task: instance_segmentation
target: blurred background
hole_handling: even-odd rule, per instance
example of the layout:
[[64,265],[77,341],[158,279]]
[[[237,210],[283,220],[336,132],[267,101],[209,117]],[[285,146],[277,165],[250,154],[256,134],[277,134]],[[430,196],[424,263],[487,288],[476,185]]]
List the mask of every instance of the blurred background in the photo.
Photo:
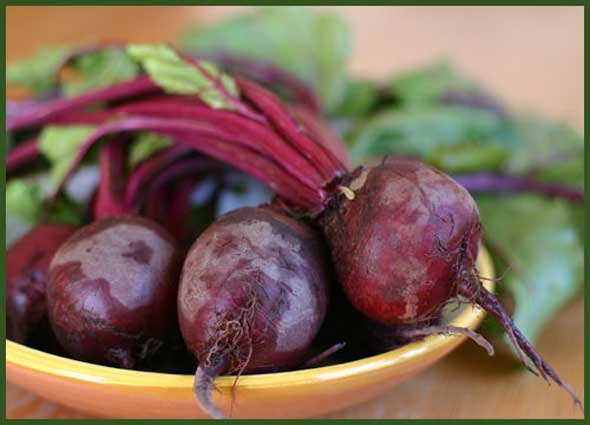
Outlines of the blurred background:
[[[340,13],[352,27],[353,49],[349,70],[355,76],[374,79],[385,79],[397,72],[443,59],[453,63],[459,70],[477,79],[512,109],[524,110],[570,124],[579,130],[583,130],[584,100],[583,7],[324,7]],[[432,368],[381,397],[359,406],[333,414],[333,418],[441,418],[582,417],[581,412],[574,409],[567,395],[555,386],[549,388],[540,380],[515,370],[512,360],[505,358],[490,359],[473,344],[466,343]],[[188,24],[208,24],[242,11],[241,7],[19,7],[7,7],[6,26],[6,47],[7,63],[34,53],[41,47],[54,44],[82,44],[100,40],[115,40],[141,42],[174,41]],[[583,299],[578,299],[562,310],[537,339],[536,346],[550,364],[583,396]],[[8,417],[76,417],[78,413],[47,403],[9,384],[7,394]],[[24,93],[10,89],[8,96],[19,97]]]

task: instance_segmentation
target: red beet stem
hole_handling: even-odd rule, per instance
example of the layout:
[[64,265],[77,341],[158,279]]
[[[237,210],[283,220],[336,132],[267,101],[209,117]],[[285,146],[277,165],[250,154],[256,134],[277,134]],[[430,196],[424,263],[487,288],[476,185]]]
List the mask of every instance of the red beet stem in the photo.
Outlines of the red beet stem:
[[38,107],[41,101],[37,100],[14,100],[6,99],[6,117],[7,119],[11,118],[16,115],[20,115],[24,111],[26,111],[34,107]]
[[[176,161],[165,170],[158,174],[151,183],[147,194],[146,209],[147,215],[166,224],[167,229],[179,240],[185,239],[187,235],[187,222],[190,210],[190,200],[195,185],[204,177],[217,173],[222,170],[223,165],[207,157],[188,157]],[[164,198],[168,201],[163,202]]]
[[134,102],[123,106],[117,110],[130,115],[136,114],[181,119],[188,119],[192,121],[205,123],[216,126],[217,129],[234,138],[250,148],[261,152],[266,156],[271,157],[303,185],[313,189],[322,185],[325,181],[315,168],[298,152],[291,148],[271,129],[231,112],[219,110],[214,110],[204,105],[196,103],[193,99],[181,98],[173,99],[162,97],[158,99]]
[[307,209],[317,208],[327,196],[320,187],[315,191],[299,184],[272,160],[248,148],[237,145],[219,135],[217,131],[209,126],[188,121],[145,117],[137,116],[124,119],[117,122],[108,123],[95,130],[79,149],[75,159],[54,193],[54,198],[60,193],[65,183],[70,177],[92,145],[106,135],[130,131],[151,131],[171,137],[181,143],[185,144],[213,157],[226,162],[266,183],[274,190],[290,202]]
[[262,153],[266,156],[272,158],[302,185],[306,186],[312,190],[325,184],[325,180],[311,164],[298,152],[285,143],[272,129],[228,111],[214,110],[200,103],[193,98],[161,95],[149,99],[125,104],[106,111],[101,111],[97,113],[77,112],[55,117],[51,122],[64,123],[99,123],[128,115],[146,115],[163,118],[186,119],[196,122],[207,123],[244,145]]
[[123,202],[126,162],[127,158],[125,150],[125,145],[119,140],[115,139],[109,141],[102,146],[99,159],[100,179],[96,201],[94,207],[94,215],[95,219],[99,219],[114,215],[131,214],[135,211],[126,207]]
[[476,279],[461,279],[458,285],[459,294],[477,304],[495,319],[503,328],[507,333],[520,358],[524,365],[528,367],[525,356],[530,360],[544,379],[548,382],[550,378],[569,393],[575,404],[581,407],[581,402],[571,387],[557,375],[557,374],[542,358],[537,352],[532,345],[517,328],[512,320],[502,307],[496,298]]
[[171,132],[162,133],[175,139],[179,142],[187,145],[229,164],[241,170],[264,183],[286,200],[307,211],[316,213],[320,212],[325,199],[327,199],[327,194],[323,189],[311,190],[306,187],[302,186],[273,161],[263,157],[259,153],[246,148],[237,147],[218,139],[209,139],[187,132]]
[[142,94],[161,92],[160,88],[152,82],[150,78],[146,76],[141,76],[133,80],[125,82],[114,84],[110,86],[87,92],[77,97],[71,98],[53,100],[21,110],[18,116],[12,116],[7,119],[6,127],[7,131],[12,132],[28,127],[43,125],[49,120],[61,114],[79,109],[94,103],[120,100]]
[[187,234],[190,234],[188,227],[188,220],[190,216],[191,196],[196,185],[202,178],[202,176],[194,176],[181,180],[175,189],[173,198],[169,208],[169,214],[168,219],[170,222],[168,228],[171,233],[177,240],[181,240],[187,237]]
[[347,171],[346,167],[336,158],[334,154],[323,145],[312,140],[303,132],[301,126],[297,124],[285,109],[277,98],[270,92],[256,84],[243,79],[237,79],[238,85],[244,97],[253,104],[268,117],[269,121],[284,138],[286,142],[303,155],[309,162],[315,166],[327,183],[339,176],[344,175]]
[[584,195],[583,190],[552,183],[547,183],[534,179],[503,174],[479,173],[454,176],[452,177],[469,191],[475,193],[504,193],[525,192],[538,193],[545,196],[560,198],[575,203],[584,203]]
[[155,154],[151,157],[139,164],[131,173],[128,180],[124,196],[124,204],[133,208],[139,208],[141,195],[147,190],[148,183],[162,170],[177,160],[191,152],[187,147],[176,145],[165,149]]
[[198,58],[211,61],[231,71],[252,79],[266,86],[279,86],[287,89],[294,98],[294,102],[305,107],[313,113],[318,114],[322,111],[318,100],[314,92],[307,83],[296,76],[271,63],[259,60],[255,60],[243,56],[231,54],[224,52],[216,52],[207,54],[198,54]]
[[9,174],[13,173],[17,168],[35,159],[39,156],[40,152],[38,145],[38,140],[35,138],[31,138],[21,143],[9,151],[6,157],[6,173]]
[[348,168],[351,166],[346,147],[340,139],[329,127],[326,122],[322,120],[320,115],[305,107],[298,105],[288,108],[293,115],[305,128],[311,138],[321,144],[325,145],[338,159],[338,160]]
[[214,76],[206,69],[202,65],[199,61],[184,53],[177,51],[180,57],[190,63],[196,68],[208,79],[212,82],[216,90],[221,93],[227,102],[234,108],[237,113],[254,121],[262,123],[266,123],[266,118],[253,110],[239,99],[230,94],[221,82],[220,79]]

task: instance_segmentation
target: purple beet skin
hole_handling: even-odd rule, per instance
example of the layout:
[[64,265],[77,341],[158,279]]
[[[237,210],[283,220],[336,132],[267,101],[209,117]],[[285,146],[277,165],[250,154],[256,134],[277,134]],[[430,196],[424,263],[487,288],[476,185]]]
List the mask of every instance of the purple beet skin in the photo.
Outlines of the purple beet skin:
[[141,217],[124,215],[102,219],[80,229],[61,246],[51,263],[48,285],[48,309],[50,322],[59,341],[68,354],[77,359],[126,368],[134,368],[157,348],[176,327],[176,294],[180,261],[175,243],[165,230],[158,225]]
[[320,239],[311,228],[287,216],[265,208],[242,208],[224,215],[211,225],[195,242],[184,263],[178,297],[178,307],[181,330],[186,344],[200,362],[196,375],[195,390],[202,407],[211,417],[223,417],[222,413],[212,404],[210,396],[214,376],[228,373],[269,372],[290,369],[302,363],[321,325],[327,309],[328,285],[326,262]]
[[38,335],[47,331],[46,286],[49,265],[55,253],[62,243],[75,231],[74,227],[62,224],[39,224],[17,241],[6,252],[6,300],[7,338],[16,342],[30,345],[36,336],[46,340],[47,335]]

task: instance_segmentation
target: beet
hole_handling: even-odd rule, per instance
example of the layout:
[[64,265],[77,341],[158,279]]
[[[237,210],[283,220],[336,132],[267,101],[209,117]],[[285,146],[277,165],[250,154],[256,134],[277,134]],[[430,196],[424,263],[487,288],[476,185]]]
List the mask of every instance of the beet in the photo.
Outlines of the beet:
[[42,335],[47,329],[46,289],[47,277],[50,262],[60,245],[75,231],[74,227],[63,224],[41,224],[36,226],[12,245],[6,252],[6,327],[8,339],[24,344],[31,344],[35,337],[45,339],[48,335]]
[[184,263],[178,295],[178,310],[181,330],[186,344],[200,362],[195,379],[195,390],[202,407],[211,417],[224,416],[212,403],[210,394],[214,377],[221,374],[236,373],[273,372],[292,368],[303,362],[325,316],[329,286],[321,241],[311,228],[291,218],[266,208],[241,208],[221,216],[199,237],[191,249]]
[[150,220],[132,215],[136,210],[125,202],[127,154],[122,137],[115,137],[101,147],[99,162],[100,168],[100,182],[93,205],[95,222],[81,228],[61,245],[50,264],[47,303],[50,323],[57,338],[67,354],[77,359],[127,368],[137,367],[158,350],[166,339],[176,328],[175,300],[180,263],[180,256],[174,240],[164,229]]
[[438,313],[453,292],[455,281],[454,268],[467,249],[472,257],[476,259],[480,238],[480,223],[477,207],[468,192],[440,171],[415,161],[389,158],[374,168],[366,170],[349,185],[356,195],[353,201],[344,199],[324,216],[324,230],[331,247],[339,280],[353,305],[371,319],[390,324],[411,323],[428,319],[432,315]]
[[175,305],[178,271],[180,263],[174,242],[164,229],[149,220],[134,216],[114,216],[95,221],[74,233],[59,249],[51,262],[47,290],[49,319],[59,342],[68,353],[76,359],[128,368],[132,368],[149,354],[151,350],[163,341],[176,324]]
[[[524,365],[547,380],[552,379],[566,390],[578,405],[579,400],[573,391],[540,356],[517,328],[495,297],[481,285],[476,265],[481,236],[481,222],[475,203],[467,191],[447,175],[420,162],[406,159],[385,158],[380,164],[363,172],[350,182],[348,189],[353,193],[352,200],[342,195],[326,212],[323,218],[324,231],[331,249],[338,278],[351,303],[368,317],[380,323],[390,325],[408,325],[396,331],[397,338],[403,342],[435,333],[464,333],[492,353],[488,343],[469,331],[456,328],[432,326],[430,322],[450,300],[459,298],[478,305],[495,318],[507,333]],[[533,363],[534,369],[529,366],[527,359]]]

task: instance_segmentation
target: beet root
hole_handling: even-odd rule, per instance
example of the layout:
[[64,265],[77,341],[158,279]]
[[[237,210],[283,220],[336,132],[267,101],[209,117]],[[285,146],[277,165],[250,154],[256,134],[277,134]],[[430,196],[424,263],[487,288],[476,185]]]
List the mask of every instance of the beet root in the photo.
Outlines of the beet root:
[[325,257],[320,240],[312,229],[293,219],[266,208],[241,208],[220,217],[199,237],[191,249],[184,263],[178,295],[178,309],[181,330],[186,344],[200,362],[195,378],[195,392],[203,410],[213,417],[224,417],[212,402],[211,393],[214,378],[219,375],[233,373],[271,372],[293,368],[303,362],[310,346],[320,327],[327,309],[328,285]]
[[7,334],[8,339],[24,344],[30,344],[32,338],[45,340],[48,336],[39,334],[50,330],[47,324],[46,293],[46,287],[49,265],[55,253],[63,242],[75,231],[74,227],[62,224],[40,224],[32,229],[9,248],[6,254],[6,304]]
[[353,305],[369,318],[387,324],[402,324],[425,320],[438,313],[453,293],[455,278],[455,268],[465,249],[475,258],[479,247],[480,233],[479,213],[475,204],[468,192],[443,173],[419,162],[404,159],[386,158],[379,166],[366,170],[349,185],[355,195],[352,201],[343,196],[335,207],[327,211],[324,220],[324,230],[334,258],[336,272],[346,294]]
[[417,161],[390,157],[383,160],[379,165],[366,170],[350,182],[351,196],[340,196],[326,212],[322,222],[332,254],[337,275],[350,302],[360,311],[371,319],[386,325],[409,326],[402,337],[408,340],[431,334],[462,332],[490,351],[487,342],[470,332],[427,324],[429,320],[439,314],[447,302],[459,298],[478,305],[494,317],[506,331],[522,361],[530,370],[536,373],[528,364],[528,358],[544,379],[552,379],[566,390],[577,404],[581,403],[572,390],[541,357],[516,327],[495,297],[481,285],[476,263],[481,237],[480,217],[475,202],[466,190],[444,173]]
[[51,262],[47,291],[47,303],[50,322],[58,340],[68,354],[77,359],[126,368],[133,368],[157,349],[176,326],[176,293],[180,260],[173,240],[163,228],[148,220],[135,216],[115,216],[96,221],[78,230],[62,245]]

